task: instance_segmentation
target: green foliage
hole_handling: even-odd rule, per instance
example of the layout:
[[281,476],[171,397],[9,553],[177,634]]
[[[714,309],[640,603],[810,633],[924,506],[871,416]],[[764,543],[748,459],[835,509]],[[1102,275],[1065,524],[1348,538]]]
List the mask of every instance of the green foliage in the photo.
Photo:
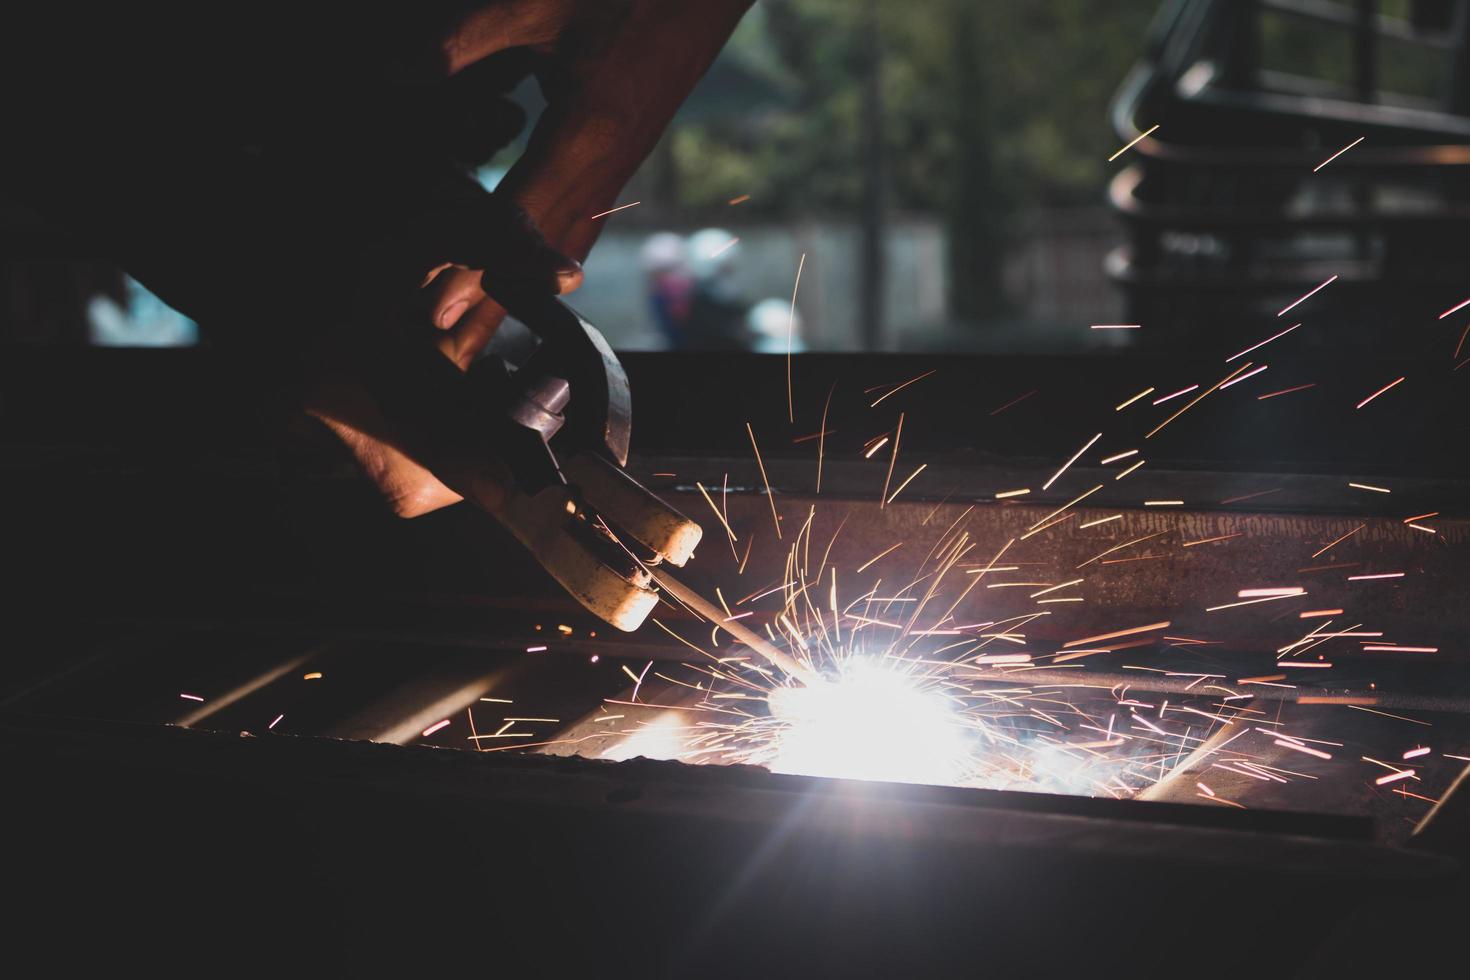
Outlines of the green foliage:
[[[1136,57],[1156,0],[1037,3],[1022,0],[881,0],[876,7],[881,37],[885,143],[893,205],[906,210],[949,211],[958,200],[1003,202],[1005,212],[1041,203],[1095,202],[1106,178],[1105,159],[1117,143],[1105,110],[1115,87]],[[752,194],[751,208],[789,216],[793,210],[853,210],[861,200],[862,79],[866,70],[862,0],[762,0],[733,39],[726,55],[778,78],[790,95],[786,105],[682,126],[672,139],[682,204],[715,207],[736,194]],[[987,156],[989,174],[977,175],[970,166],[978,152]],[[958,185],[979,178],[988,184],[977,194]]]

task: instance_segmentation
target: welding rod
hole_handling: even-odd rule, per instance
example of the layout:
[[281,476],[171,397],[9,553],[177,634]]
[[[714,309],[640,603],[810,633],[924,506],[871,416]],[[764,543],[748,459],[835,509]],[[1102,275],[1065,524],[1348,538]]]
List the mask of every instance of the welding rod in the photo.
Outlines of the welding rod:
[[666,591],[692,610],[712,622],[771,663],[805,685],[816,679],[816,673],[738,621],[731,621],[724,611],[673,577],[664,566],[652,566],[649,570],[658,584]]

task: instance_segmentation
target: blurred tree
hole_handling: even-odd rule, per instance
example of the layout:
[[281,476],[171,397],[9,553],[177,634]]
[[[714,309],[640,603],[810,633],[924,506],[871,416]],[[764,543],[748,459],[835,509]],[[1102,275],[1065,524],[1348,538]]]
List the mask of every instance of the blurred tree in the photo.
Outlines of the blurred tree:
[[[959,0],[909,0],[876,4],[883,49],[882,93],[887,189],[894,208],[943,215],[951,231],[953,310],[962,319],[982,319],[1000,311],[999,267],[1007,239],[1029,209],[1099,202],[1109,170],[1105,160],[1117,144],[1106,110],[1114,89],[1136,57],[1157,0],[1045,4]],[[865,192],[862,136],[866,45],[861,22],[868,5],[848,0],[763,0],[748,17],[724,56],[762,73],[787,94],[785,104],[750,113],[681,123],[670,138],[682,207],[717,208],[736,195],[751,194],[750,210],[786,218],[804,212],[859,213]]]

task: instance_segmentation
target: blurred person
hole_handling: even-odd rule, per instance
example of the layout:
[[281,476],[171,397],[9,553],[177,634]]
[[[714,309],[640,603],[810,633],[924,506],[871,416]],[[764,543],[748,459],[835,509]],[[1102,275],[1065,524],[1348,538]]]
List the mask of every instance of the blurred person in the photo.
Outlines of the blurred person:
[[694,293],[686,334],[685,347],[697,350],[750,350],[753,339],[747,329],[748,302],[740,294],[733,281],[740,250],[737,238],[727,231],[715,227],[696,232],[689,240],[690,265],[694,275]]
[[693,300],[694,280],[689,267],[688,245],[682,236],[669,232],[661,232],[650,237],[640,249],[639,260],[645,279],[648,300],[654,321],[667,349],[675,350],[684,347]]

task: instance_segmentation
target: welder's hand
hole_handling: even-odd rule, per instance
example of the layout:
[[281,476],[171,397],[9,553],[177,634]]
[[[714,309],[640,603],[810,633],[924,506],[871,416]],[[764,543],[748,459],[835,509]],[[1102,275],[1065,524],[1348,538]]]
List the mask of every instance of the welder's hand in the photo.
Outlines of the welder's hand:
[[[537,53],[532,69],[548,102],[524,154],[501,183],[500,191],[520,206],[554,250],[574,260],[584,259],[602,227],[594,216],[612,207],[619,192],[658,141],[672,116],[714,59],[752,0],[500,0],[473,5],[448,21],[441,31],[403,54],[406,67],[430,75],[454,76],[508,50],[528,47]],[[493,265],[476,265],[471,255],[466,262],[440,266],[425,286],[433,325],[447,330],[440,349],[463,366],[484,350],[505,312],[485,297],[481,276],[495,277]],[[568,270],[559,283],[563,292],[580,286],[580,270]]]
[[[459,7],[432,32],[407,38],[398,54],[402,73],[424,82],[451,80],[495,57],[520,48],[535,52],[530,64],[548,102],[524,152],[494,195],[450,197],[448,208],[426,213],[414,238],[427,243],[419,308],[438,333],[438,349],[463,370],[484,350],[504,317],[504,309],[487,297],[485,288],[510,283],[564,293],[581,285],[580,264],[603,226],[594,216],[614,206],[615,197],[655,145],[680,104],[717,55],[751,0],[495,0]],[[332,428],[401,516],[415,516],[459,501],[468,492],[485,505],[505,489],[491,474],[470,475],[447,486],[407,444],[384,437],[396,429],[374,402],[338,385],[319,391],[308,409]]]

